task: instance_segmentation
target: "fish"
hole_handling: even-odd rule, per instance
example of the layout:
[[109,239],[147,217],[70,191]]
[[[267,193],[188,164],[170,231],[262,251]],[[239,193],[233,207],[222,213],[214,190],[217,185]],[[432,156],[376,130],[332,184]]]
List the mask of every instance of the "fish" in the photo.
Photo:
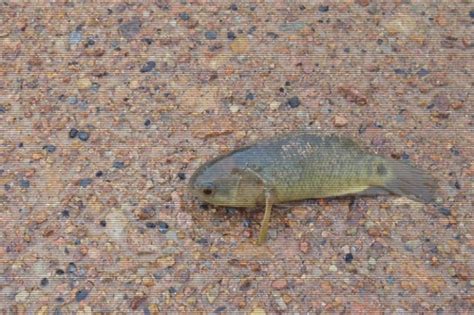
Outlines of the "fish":
[[303,132],[294,132],[265,139],[250,145],[239,148],[211,160],[198,167],[189,180],[188,187],[191,194],[206,203],[218,206],[253,208],[264,205],[265,209],[257,242],[258,246],[264,243],[267,235],[273,205],[301,200],[345,196],[349,195],[354,196],[401,195],[416,201],[429,203],[436,199],[437,181],[432,175],[403,161],[383,157],[372,152],[351,138],[333,134],[323,134]]

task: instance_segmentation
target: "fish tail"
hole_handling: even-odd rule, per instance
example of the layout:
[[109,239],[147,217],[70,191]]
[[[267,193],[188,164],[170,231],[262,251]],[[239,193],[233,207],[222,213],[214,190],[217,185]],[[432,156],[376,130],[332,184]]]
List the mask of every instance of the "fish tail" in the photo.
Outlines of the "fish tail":
[[377,166],[377,172],[383,176],[385,172],[387,176],[386,176],[383,182],[383,188],[394,194],[406,196],[414,200],[428,202],[434,201],[438,184],[436,179],[426,172],[401,161],[391,160],[385,160],[384,163]]

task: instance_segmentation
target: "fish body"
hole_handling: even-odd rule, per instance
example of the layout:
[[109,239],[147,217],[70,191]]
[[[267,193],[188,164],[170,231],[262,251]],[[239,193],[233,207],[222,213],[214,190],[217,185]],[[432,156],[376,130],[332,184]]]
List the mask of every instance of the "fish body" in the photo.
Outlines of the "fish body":
[[296,133],[272,138],[238,149],[209,161],[196,170],[189,182],[190,191],[201,200],[216,205],[238,207],[254,207],[260,205],[269,205],[305,199],[331,197],[346,195],[366,195],[389,194],[404,195],[415,200],[428,202],[433,200],[436,187],[436,183],[432,176],[404,162],[385,158],[371,153],[351,139],[334,135],[321,135],[310,133]]

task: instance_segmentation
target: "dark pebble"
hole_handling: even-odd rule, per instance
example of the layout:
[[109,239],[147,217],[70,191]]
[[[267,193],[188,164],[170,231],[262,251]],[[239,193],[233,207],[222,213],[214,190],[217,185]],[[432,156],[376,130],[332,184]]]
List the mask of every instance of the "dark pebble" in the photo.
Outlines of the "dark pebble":
[[423,77],[429,74],[430,73],[429,70],[425,69],[426,68],[421,68],[417,73],[417,74],[419,77]]
[[177,175],[177,177],[181,180],[185,180],[186,178],[186,174],[182,172],[179,172]]
[[106,227],[107,224],[105,220],[101,220],[100,222],[100,226],[105,227]]
[[230,10],[235,11],[239,10],[238,9],[238,7],[234,2],[232,5],[231,3]]
[[474,19],[474,9],[473,9],[469,12],[469,16]]
[[67,273],[71,274],[75,274],[77,272],[77,268],[74,262],[70,262],[67,267]]
[[147,128],[148,127],[151,125],[151,120],[150,119],[146,119],[144,122],[144,124]]
[[89,292],[86,290],[80,290],[76,292],[75,298],[77,302],[80,302],[84,300],[88,297]]
[[213,31],[206,31],[204,35],[206,39],[210,40],[214,40],[217,39],[217,32]]
[[387,283],[391,285],[395,283],[395,278],[392,276],[388,276],[387,279]]
[[344,259],[346,263],[351,263],[353,261],[353,257],[354,258],[352,253],[349,253],[345,255]]
[[77,104],[78,102],[78,98],[74,96],[71,96],[67,98],[67,100],[68,104],[73,105]]
[[89,38],[86,45],[88,48],[88,46],[92,46],[95,45],[95,40],[93,38]]
[[23,142],[20,142],[18,145],[19,148],[22,148],[24,146]]
[[197,243],[203,245],[208,245],[209,243],[208,239],[204,238],[200,238],[196,240]]
[[209,205],[207,204],[200,204],[199,207],[200,209],[205,210],[209,210]]
[[459,182],[457,181],[455,181],[454,186],[455,188],[459,190],[460,188],[461,190],[461,186]]
[[79,185],[84,188],[85,188],[91,184],[92,183],[92,179],[90,178],[84,178],[80,180]]
[[251,226],[251,220],[249,219],[244,219],[243,223],[243,227],[248,228],[252,227]]
[[273,32],[267,32],[266,35],[267,36],[274,40],[278,38],[279,36],[277,33]]
[[43,146],[43,149],[50,153],[52,153],[56,151],[56,146],[51,144],[50,144]]
[[133,20],[127,23],[125,23],[119,26],[119,30],[121,34],[125,37],[129,39],[132,38],[140,32],[141,27],[141,23],[139,19],[138,18],[134,18]]
[[159,231],[163,234],[166,234],[168,232],[169,226],[166,222],[162,221],[159,221],[158,224]]
[[350,52],[350,48],[345,48],[342,50],[346,53],[349,53]]
[[255,26],[251,26],[248,31],[247,33],[250,35],[252,35],[257,29],[257,27]]
[[218,314],[219,314],[226,310],[226,306],[221,306],[217,308],[213,311],[213,313]]
[[171,286],[168,290],[170,294],[176,294],[177,292],[176,288],[172,287]]
[[301,103],[298,97],[296,96],[289,98],[287,104],[292,108],[295,108],[299,106]]
[[69,210],[66,209],[62,211],[61,214],[63,217],[68,218],[69,218],[70,214]]
[[50,283],[49,282],[48,278],[42,278],[40,282],[40,285],[42,286],[46,286]]
[[451,213],[450,209],[445,207],[442,207],[437,210],[442,214],[446,216],[450,216],[451,214]]
[[28,188],[30,187],[30,183],[29,180],[23,179],[22,178],[19,182],[20,187],[23,188]]
[[328,12],[329,10],[329,6],[327,5],[320,5],[318,10],[321,12]]
[[6,111],[5,107],[1,106],[0,107],[0,113],[5,113]]
[[230,31],[228,32],[227,33],[227,37],[229,40],[233,40],[236,39],[236,36],[234,32]]
[[120,169],[124,169],[125,167],[125,163],[122,161],[117,161],[113,162],[113,168]]
[[153,39],[149,38],[144,38],[141,40],[147,44],[147,45],[151,45],[154,41]]
[[152,222],[147,222],[145,225],[146,227],[152,229],[156,228],[156,223]]
[[78,138],[82,141],[86,141],[88,140],[90,136],[88,132],[84,131],[79,131],[77,135],[78,135]]
[[408,73],[407,70],[399,68],[395,68],[397,69],[394,69],[395,74],[402,75],[406,75]]
[[190,19],[190,17],[188,13],[184,12],[183,12],[179,14],[179,18],[184,21],[186,21]]
[[459,149],[455,147],[451,147],[450,150],[450,151],[453,155],[458,156],[460,155],[460,153]]
[[103,172],[101,171],[97,171],[95,175],[96,177],[100,177],[103,176]]
[[255,95],[254,93],[249,92],[248,94],[247,92],[246,99],[247,100],[254,100],[256,96]]
[[151,72],[156,66],[156,62],[154,61],[148,61],[140,70],[141,73]]
[[[98,91],[100,88],[100,84],[96,82],[93,82],[90,89],[92,90],[90,91],[97,92],[98,92]],[[87,108],[87,105],[86,106]]]
[[60,269],[56,269],[55,273],[57,274],[55,275],[64,275],[65,271],[64,273],[64,270]]
[[71,138],[75,138],[79,132],[76,128],[71,128],[69,132],[69,137]]

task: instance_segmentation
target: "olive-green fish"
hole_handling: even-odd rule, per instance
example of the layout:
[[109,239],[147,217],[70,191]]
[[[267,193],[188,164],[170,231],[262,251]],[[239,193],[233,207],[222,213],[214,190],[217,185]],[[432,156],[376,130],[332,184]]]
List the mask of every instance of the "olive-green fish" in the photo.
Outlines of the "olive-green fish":
[[294,133],[265,140],[255,144],[235,150],[225,155],[216,158],[199,167],[190,179],[189,188],[193,195],[208,203],[221,206],[240,207],[253,207],[265,204],[265,211],[257,243],[260,244],[265,240],[270,220],[272,205],[298,200],[349,195],[369,195],[390,194],[403,195],[418,201],[430,202],[434,199],[437,186],[435,179],[425,172],[403,162],[378,156],[367,151],[351,139],[333,135],[319,135],[307,133]]

